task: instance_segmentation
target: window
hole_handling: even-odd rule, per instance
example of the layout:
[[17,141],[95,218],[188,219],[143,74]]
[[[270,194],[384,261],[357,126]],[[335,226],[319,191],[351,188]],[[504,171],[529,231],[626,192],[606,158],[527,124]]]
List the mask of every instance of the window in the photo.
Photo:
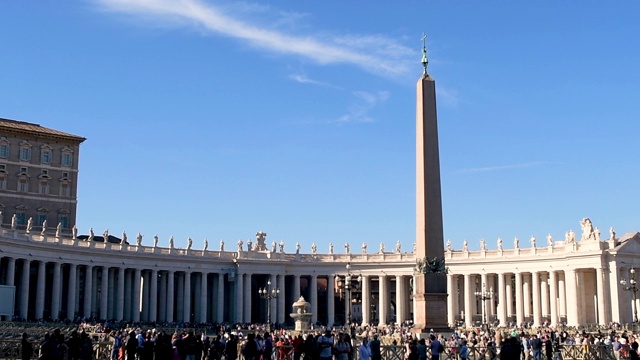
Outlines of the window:
[[26,174],[28,172],[28,168],[26,167],[21,167],[20,169],[20,173],[22,173]]
[[41,174],[44,175],[48,175],[48,170],[44,169],[42,171],[41,169]]
[[58,219],[62,229],[68,229],[69,227],[69,219],[68,214],[59,214],[58,217]]
[[47,149],[43,149],[41,155],[41,163],[45,164],[49,164],[51,163],[52,155],[52,151]]
[[4,172],[6,169],[6,165],[4,164],[0,164],[0,171]]
[[16,189],[20,192],[28,192],[28,180],[26,179],[19,179],[18,184],[18,189]]
[[0,158],[8,158],[9,154],[9,145],[7,144],[0,144]]
[[2,177],[0,177],[0,190],[5,190],[6,188],[6,180],[4,176]]
[[20,151],[20,160],[23,161],[30,161],[31,157],[31,148],[29,147],[22,147]]
[[46,221],[47,219],[47,215],[45,212],[41,211],[39,211],[37,217],[37,226],[42,226],[45,220]]
[[69,197],[70,195],[69,186],[70,185],[62,183],[60,189],[60,196],[65,197]]
[[24,210],[17,210],[16,215],[16,219],[17,225],[26,225],[26,215]]
[[69,178],[69,173],[67,172],[62,172],[62,178]]
[[49,185],[48,181],[42,181],[41,183],[40,181],[39,192],[41,194],[48,194],[49,192]]

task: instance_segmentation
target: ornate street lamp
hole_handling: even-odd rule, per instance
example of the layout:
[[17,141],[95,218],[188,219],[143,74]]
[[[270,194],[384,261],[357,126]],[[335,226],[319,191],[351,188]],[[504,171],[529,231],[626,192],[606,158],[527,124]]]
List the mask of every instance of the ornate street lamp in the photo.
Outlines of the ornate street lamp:
[[351,271],[351,267],[350,263],[346,263],[347,274],[345,278],[345,301],[346,305],[345,316],[346,317],[345,321],[345,325],[350,326],[351,321],[350,317],[351,307],[351,299],[352,291],[354,290],[358,291],[363,278],[360,275],[356,278],[352,277]]
[[633,320],[634,324],[638,322],[638,318],[636,304],[636,293],[638,290],[637,283],[635,277],[635,269],[631,267],[630,271],[630,278],[628,282],[624,279],[621,280],[620,283],[624,288],[626,290],[632,292],[633,304],[633,310],[634,316]]
[[484,329],[488,330],[487,322],[486,309],[486,301],[492,299],[492,298],[494,294],[493,290],[486,291],[486,286],[483,282],[482,287],[482,291],[477,291],[474,293],[477,298],[477,299],[482,301],[482,323]]
[[271,282],[272,281],[268,280],[266,288],[259,288],[258,292],[261,298],[267,301],[267,325],[270,330],[271,322],[271,313],[270,308],[271,308],[270,304],[271,300],[278,297],[280,292],[279,289],[271,288]]

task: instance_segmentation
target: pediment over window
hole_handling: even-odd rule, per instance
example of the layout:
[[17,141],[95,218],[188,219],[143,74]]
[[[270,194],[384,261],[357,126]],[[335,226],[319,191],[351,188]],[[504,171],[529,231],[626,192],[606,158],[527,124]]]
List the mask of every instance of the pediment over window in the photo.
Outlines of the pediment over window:
[[640,254],[640,232],[630,232],[623,235],[623,236],[616,240],[616,247],[612,250],[620,254]]

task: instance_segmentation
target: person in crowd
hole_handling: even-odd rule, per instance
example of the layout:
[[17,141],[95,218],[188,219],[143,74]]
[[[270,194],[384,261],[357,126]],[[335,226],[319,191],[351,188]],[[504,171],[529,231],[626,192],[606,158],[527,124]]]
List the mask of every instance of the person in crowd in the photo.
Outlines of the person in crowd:
[[417,354],[418,360],[426,360],[427,358],[427,347],[426,342],[424,338],[420,338],[422,339],[419,339],[417,345],[416,344]]
[[237,346],[238,348],[238,343],[235,335],[234,334],[230,334],[228,339],[225,344],[225,348],[224,352],[226,360],[236,360],[238,355]]
[[138,340],[137,340],[135,331],[130,331],[129,336],[126,342],[125,348],[126,352],[126,360],[135,360],[136,358],[136,354],[138,346]]
[[[429,336],[430,340],[429,348],[431,352],[431,359],[434,360],[439,360],[440,356],[440,353],[444,352],[444,347],[441,343],[435,336],[436,335],[432,334]],[[419,352],[418,355],[420,355]]]
[[116,332],[115,330],[111,332],[110,336],[112,339],[112,343],[111,360],[118,360],[120,351],[121,348],[123,343],[120,332]]
[[21,359],[24,360],[30,360],[33,354],[33,347],[31,343],[28,338],[28,335],[25,331],[22,335],[21,342]]
[[369,345],[370,345],[367,337],[364,337],[358,351],[358,355],[359,360],[373,360],[371,354],[371,349]]
[[248,333],[246,342],[242,351],[242,354],[245,360],[259,360],[258,355],[259,357],[259,349],[258,344],[255,333]]
[[335,345],[334,346],[334,352],[336,355],[336,360],[348,360],[348,355],[351,350],[350,346],[345,340],[345,336],[342,332],[338,334],[338,339]]
[[382,359],[381,354],[380,342],[377,334],[374,334],[373,338],[369,343],[371,355],[371,360],[380,360]]
[[293,360],[300,360],[303,352],[303,346],[304,342],[303,338],[301,334],[297,334],[299,335],[295,337],[292,342],[293,350]]
[[326,332],[317,339],[317,346],[320,360],[332,360],[332,350],[334,342],[331,331],[327,330]]

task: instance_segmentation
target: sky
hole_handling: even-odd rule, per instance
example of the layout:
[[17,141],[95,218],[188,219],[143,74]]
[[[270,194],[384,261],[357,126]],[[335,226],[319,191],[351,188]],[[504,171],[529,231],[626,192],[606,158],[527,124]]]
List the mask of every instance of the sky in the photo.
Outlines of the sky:
[[606,238],[612,225],[618,234],[640,230],[640,151],[638,147],[640,96],[640,2],[628,1],[510,1],[274,1],[144,0],[36,1],[3,1],[0,7],[0,117],[25,121],[86,137],[80,149],[77,223],[80,233],[127,233],[131,240],[140,231],[147,246],[157,233],[160,246],[167,246],[171,235],[180,248],[192,237],[195,250],[208,238],[210,250],[224,239],[227,250],[265,230],[268,243],[284,241],[286,251],[293,252],[298,241],[306,253],[314,242],[325,253],[332,242],[339,253],[347,242],[355,253],[364,241],[374,250],[382,243],[391,250],[399,240],[403,251],[411,251],[415,236],[415,89],[421,73],[422,33],[427,33],[428,72],[436,81],[443,207],[444,235],[458,249],[466,239],[473,251],[483,238],[491,250],[501,236],[507,245],[516,235],[524,245],[529,237],[563,239],[566,231],[580,231],[580,220],[588,216]]

